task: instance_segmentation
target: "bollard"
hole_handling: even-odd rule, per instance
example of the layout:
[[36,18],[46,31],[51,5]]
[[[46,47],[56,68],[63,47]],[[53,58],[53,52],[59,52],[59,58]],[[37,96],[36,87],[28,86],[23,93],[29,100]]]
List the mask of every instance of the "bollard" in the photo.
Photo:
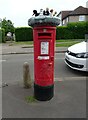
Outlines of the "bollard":
[[27,88],[31,88],[32,84],[30,73],[29,65],[28,62],[25,62],[23,66],[23,77],[24,87]]

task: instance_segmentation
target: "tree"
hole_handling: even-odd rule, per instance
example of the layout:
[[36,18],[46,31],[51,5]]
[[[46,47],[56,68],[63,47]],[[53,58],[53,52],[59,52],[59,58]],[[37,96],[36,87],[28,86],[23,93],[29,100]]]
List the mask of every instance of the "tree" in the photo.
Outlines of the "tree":
[[3,18],[2,23],[2,28],[6,29],[5,30],[5,35],[9,32],[11,32],[13,35],[14,31],[14,28],[15,30],[14,25],[11,20],[6,20],[6,18]]

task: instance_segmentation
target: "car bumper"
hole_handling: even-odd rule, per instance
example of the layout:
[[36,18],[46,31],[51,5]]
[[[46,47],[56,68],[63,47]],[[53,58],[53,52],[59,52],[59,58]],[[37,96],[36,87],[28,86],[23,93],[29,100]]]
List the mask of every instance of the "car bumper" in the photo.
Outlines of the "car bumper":
[[73,56],[69,55],[68,54],[66,51],[65,56],[65,63],[71,68],[77,70],[84,71],[88,71],[88,64],[87,66],[88,62],[88,59],[82,58],[77,58]]

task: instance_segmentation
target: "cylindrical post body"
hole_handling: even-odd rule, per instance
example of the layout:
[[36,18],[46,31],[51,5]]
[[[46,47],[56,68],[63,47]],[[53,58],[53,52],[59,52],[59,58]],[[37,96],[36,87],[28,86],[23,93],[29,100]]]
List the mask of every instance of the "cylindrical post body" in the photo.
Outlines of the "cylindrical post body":
[[42,26],[38,27],[34,27],[33,30],[34,47],[34,95],[36,99],[43,101],[49,100],[53,97],[54,93],[54,54],[56,34],[56,27],[46,26]]

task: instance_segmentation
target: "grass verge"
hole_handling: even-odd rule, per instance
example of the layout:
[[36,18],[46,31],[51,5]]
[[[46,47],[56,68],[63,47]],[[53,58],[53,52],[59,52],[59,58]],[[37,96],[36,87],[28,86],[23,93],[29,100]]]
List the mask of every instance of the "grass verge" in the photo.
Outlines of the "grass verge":
[[16,45],[32,45],[33,43],[33,41],[27,41],[23,42],[15,42]]
[[[56,47],[68,47],[80,42],[81,42],[85,39],[67,39],[65,40],[56,40]],[[12,46],[17,45],[28,45],[29,46],[33,45],[33,41],[26,41],[24,42],[14,42],[11,44]],[[32,46],[32,47],[33,47],[34,46]]]
[[56,47],[69,47],[75,44],[80,43],[76,41],[74,42],[67,42],[63,43],[65,42],[61,43],[56,43]]
[[28,103],[36,102],[36,98],[35,100],[34,96],[26,96],[25,99]]

